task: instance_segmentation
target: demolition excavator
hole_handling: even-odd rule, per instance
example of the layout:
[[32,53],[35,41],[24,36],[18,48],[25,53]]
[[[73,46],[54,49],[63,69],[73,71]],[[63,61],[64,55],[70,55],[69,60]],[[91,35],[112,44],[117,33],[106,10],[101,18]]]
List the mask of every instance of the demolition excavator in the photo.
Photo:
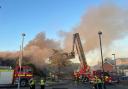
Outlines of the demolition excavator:
[[90,68],[87,63],[84,51],[82,45],[81,40],[79,34],[80,33],[76,33],[74,34],[73,35],[73,45],[72,52],[71,53],[73,57],[75,54],[75,50],[76,48],[76,52],[77,52],[80,63],[80,68],[76,71],[74,71],[74,76],[75,80],[79,80],[77,79],[87,82],[90,80],[91,76]]

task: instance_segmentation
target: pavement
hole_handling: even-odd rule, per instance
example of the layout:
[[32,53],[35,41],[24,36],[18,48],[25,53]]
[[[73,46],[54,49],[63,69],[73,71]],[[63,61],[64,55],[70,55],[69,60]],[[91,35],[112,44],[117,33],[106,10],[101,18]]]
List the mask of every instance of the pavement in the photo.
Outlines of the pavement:
[[58,85],[62,85],[70,83],[70,81],[68,80],[61,80],[57,81],[46,81],[46,86],[48,87],[49,86]]
[[[92,85],[88,84],[89,83],[84,84],[80,84],[82,83],[78,84],[71,81],[65,80],[61,81],[53,82],[52,83],[48,82],[45,89],[93,89]],[[128,89],[128,86],[126,86],[119,84],[115,84],[113,85],[107,85],[107,89]],[[17,87],[2,87],[4,88],[0,88],[1,89],[17,89]],[[35,89],[40,89],[40,86],[37,84]],[[23,88],[23,87],[19,89],[29,89],[29,87],[25,87]]]
[[128,86],[125,86],[120,84],[116,85],[118,84],[114,85],[109,85],[108,84],[107,89],[128,89]]

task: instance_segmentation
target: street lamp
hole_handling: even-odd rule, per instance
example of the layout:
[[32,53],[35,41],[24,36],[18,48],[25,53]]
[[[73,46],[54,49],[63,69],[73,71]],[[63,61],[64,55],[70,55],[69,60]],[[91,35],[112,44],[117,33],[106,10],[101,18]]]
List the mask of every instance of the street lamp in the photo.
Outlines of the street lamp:
[[[99,36],[100,46],[101,55],[102,65],[103,76],[104,82],[105,80],[104,72],[103,61],[104,63],[103,59],[102,46],[101,38],[102,32],[100,30],[98,33]],[[104,89],[106,89],[105,82],[104,84]]]
[[101,38],[102,32],[100,31],[98,32],[99,36],[100,46],[101,55],[102,65],[102,69],[104,75],[104,70],[103,63],[103,59],[102,46]]
[[115,55],[116,54],[112,54],[114,58],[115,64],[116,75],[117,77],[117,68]]
[[22,33],[22,42],[21,49],[22,53],[21,56],[21,65],[22,65],[23,53],[24,41],[24,37],[27,35],[24,33]]
[[[21,57],[19,58],[19,62],[20,72],[18,73],[21,73],[22,62],[23,58],[23,52],[24,42],[24,38],[26,34],[24,33],[22,33],[22,40],[20,48],[21,53]],[[18,89],[20,89],[20,76],[19,76]]]

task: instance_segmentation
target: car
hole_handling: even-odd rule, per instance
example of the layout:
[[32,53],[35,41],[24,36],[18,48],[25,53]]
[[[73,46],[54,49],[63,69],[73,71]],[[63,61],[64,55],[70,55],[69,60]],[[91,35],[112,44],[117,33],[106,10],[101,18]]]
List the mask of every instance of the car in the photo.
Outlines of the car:
[[128,76],[123,76],[118,79],[121,81],[128,81]]

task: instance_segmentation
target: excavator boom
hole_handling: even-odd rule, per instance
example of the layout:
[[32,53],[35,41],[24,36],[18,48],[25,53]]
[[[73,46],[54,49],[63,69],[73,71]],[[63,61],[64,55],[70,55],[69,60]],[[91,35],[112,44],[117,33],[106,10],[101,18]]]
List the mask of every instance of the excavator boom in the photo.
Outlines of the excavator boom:
[[77,53],[81,64],[83,65],[87,65],[86,59],[82,45],[80,38],[79,33],[75,33],[73,36],[73,50],[72,51],[73,53],[76,46]]
[[79,58],[80,63],[80,67],[79,72],[74,72],[74,74],[78,79],[81,75],[83,79],[81,80],[85,79],[85,81],[88,81],[90,78],[90,68],[87,64],[85,55],[82,45],[81,40],[79,34],[80,33],[77,33],[73,34],[73,46],[72,53],[74,53],[74,51],[75,47]]

